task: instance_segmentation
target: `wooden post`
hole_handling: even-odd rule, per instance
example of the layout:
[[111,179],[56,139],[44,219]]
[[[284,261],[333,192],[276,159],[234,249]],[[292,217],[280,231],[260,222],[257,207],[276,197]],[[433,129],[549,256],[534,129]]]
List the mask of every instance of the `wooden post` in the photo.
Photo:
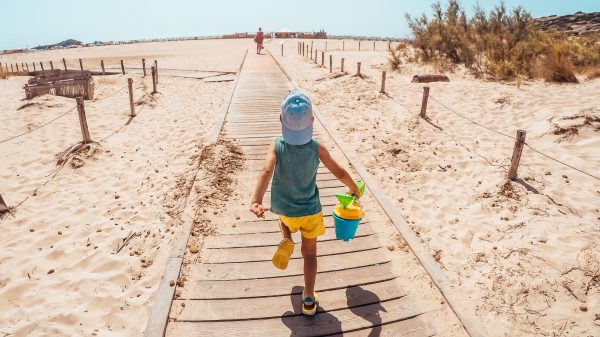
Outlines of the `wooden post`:
[[516,178],[519,164],[526,136],[526,130],[517,130],[517,135],[511,161],[511,165],[508,172],[508,179],[513,180]]
[[324,67],[324,54],[326,53],[322,52],[321,55],[321,67]]
[[52,61],[48,62],[50,63],[51,70],[53,70],[54,69],[53,64],[53,62]]
[[83,139],[83,143],[86,144],[91,142],[91,140],[88,127],[86,118],[84,105],[84,101],[83,97],[77,97],[76,99],[79,118],[82,134]]
[[155,94],[157,92],[156,89],[156,71],[154,66],[152,66],[151,69],[152,80],[153,86],[153,90],[152,94]]
[[37,71],[36,68],[35,62],[32,63],[33,67],[35,73]]
[[380,93],[385,93],[385,87],[386,75],[386,71],[382,71],[382,73],[381,88]]
[[130,115],[131,117],[135,117],[136,115],[134,107],[133,88],[132,83],[133,85],[133,81],[132,78],[128,78],[128,88],[129,92],[130,110]]
[[376,48],[376,43],[377,42],[373,41],[373,49],[375,52]]
[[28,63],[25,63],[26,68],[27,72],[29,72]]
[[306,57],[304,56],[306,56],[305,53],[305,44],[303,41],[301,46],[302,50],[302,56]]
[[356,76],[361,76],[361,62],[357,62],[357,71]]
[[361,48],[361,42],[359,39],[358,44],[358,49],[360,52]]
[[0,61],[0,72],[4,72],[3,66],[2,65]]
[[284,56],[284,52],[283,48],[284,46],[282,42],[281,47],[281,56],[283,57]]
[[325,41],[325,51],[327,51],[327,41]]
[[120,60],[122,70],[122,74],[125,75],[125,70],[123,60]]
[[43,63],[41,62],[40,61],[40,66],[42,71],[44,71]]
[[102,75],[105,75],[105,69],[103,60],[101,60]]
[[15,64],[16,67],[16,71],[19,72],[19,70],[18,63]]
[[14,72],[13,64],[11,62],[11,72]]
[[143,73],[144,78],[146,75],[146,71],[145,58],[142,59]]
[[391,51],[391,41],[388,41],[388,51]]
[[314,62],[317,63],[318,63],[318,51],[319,50],[315,49],[314,58]]
[[307,43],[306,45],[306,49],[305,54],[308,55],[309,53],[309,47]]
[[82,72],[84,70],[83,66],[82,59],[79,59],[80,69]]
[[313,49],[313,40],[311,40],[310,49],[310,55],[312,55]]
[[67,71],[67,67],[65,58],[62,58],[63,66],[64,66],[64,70]]
[[423,93],[421,109],[420,116],[421,118],[425,118],[426,117],[426,113],[428,101],[429,92],[430,88],[428,86],[424,86],[426,87],[423,87]]
[[25,71],[25,66],[23,62],[22,61],[21,66],[22,71]]
[[329,71],[330,70],[329,72],[332,73],[332,56],[330,53],[329,58],[329,69],[330,67]]
[[342,49],[344,52],[345,48],[345,42],[346,41],[342,40]]
[[344,70],[344,58],[342,58],[341,61],[341,71],[343,74]]

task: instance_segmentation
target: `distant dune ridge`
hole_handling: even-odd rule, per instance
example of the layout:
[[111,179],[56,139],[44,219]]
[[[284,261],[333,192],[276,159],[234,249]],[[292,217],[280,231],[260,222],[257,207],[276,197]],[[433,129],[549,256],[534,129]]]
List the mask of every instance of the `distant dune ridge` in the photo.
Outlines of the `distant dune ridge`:
[[544,30],[550,31],[551,30],[563,32],[572,35],[578,35],[595,32],[600,32],[600,12],[587,13],[581,12],[573,13],[575,14],[560,16],[555,15],[534,19],[537,26]]

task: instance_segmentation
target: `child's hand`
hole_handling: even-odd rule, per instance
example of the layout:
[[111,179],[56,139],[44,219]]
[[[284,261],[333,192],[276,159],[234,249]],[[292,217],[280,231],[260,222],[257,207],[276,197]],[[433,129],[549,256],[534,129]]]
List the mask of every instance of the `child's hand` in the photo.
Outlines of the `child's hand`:
[[264,218],[265,216],[265,214],[268,210],[269,209],[264,207],[260,204],[255,202],[251,204],[250,211],[260,218]]

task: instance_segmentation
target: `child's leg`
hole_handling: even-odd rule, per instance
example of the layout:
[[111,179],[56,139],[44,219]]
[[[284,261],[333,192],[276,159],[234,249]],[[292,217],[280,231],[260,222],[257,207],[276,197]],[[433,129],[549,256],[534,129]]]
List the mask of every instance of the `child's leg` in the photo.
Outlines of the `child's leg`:
[[291,234],[289,229],[286,225],[285,226],[281,220],[280,219],[279,224],[281,233],[283,238],[286,239],[291,239]]
[[304,293],[303,297],[309,296],[314,299],[314,291],[317,269],[317,238],[307,239],[309,238],[302,237],[302,243],[301,250],[304,262],[304,278],[305,284]]

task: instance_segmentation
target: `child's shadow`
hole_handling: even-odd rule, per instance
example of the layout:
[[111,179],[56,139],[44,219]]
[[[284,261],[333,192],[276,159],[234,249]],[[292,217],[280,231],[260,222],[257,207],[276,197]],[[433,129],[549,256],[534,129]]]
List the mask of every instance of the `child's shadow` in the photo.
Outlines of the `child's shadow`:
[[318,312],[313,316],[304,316],[302,313],[302,295],[303,287],[299,286],[294,286],[291,291],[290,298],[293,310],[293,311],[286,311],[281,317],[282,322],[290,329],[290,336],[316,336],[334,334],[341,331],[341,323],[339,319],[330,313],[326,312],[326,309],[319,307]]
[[377,337],[381,335],[382,330],[381,326],[382,320],[378,312],[387,310],[381,305],[379,297],[373,292],[366,290],[359,286],[354,287],[350,287],[346,289],[347,306],[351,311],[354,314],[363,318],[371,323],[372,328],[368,336],[369,337]]
[[[320,306],[316,315],[311,317],[303,316],[301,307],[303,286],[294,286],[291,291],[290,297],[292,305],[293,311],[286,311],[281,317],[282,322],[290,329],[290,336],[315,336],[335,334],[337,337],[342,335],[341,321],[334,315],[326,311],[326,309]],[[374,293],[359,287],[350,287],[346,289],[347,306],[353,314],[363,318],[371,323],[372,328],[368,336],[371,337],[380,337],[382,320],[378,311],[386,311],[380,303],[380,298]]]

